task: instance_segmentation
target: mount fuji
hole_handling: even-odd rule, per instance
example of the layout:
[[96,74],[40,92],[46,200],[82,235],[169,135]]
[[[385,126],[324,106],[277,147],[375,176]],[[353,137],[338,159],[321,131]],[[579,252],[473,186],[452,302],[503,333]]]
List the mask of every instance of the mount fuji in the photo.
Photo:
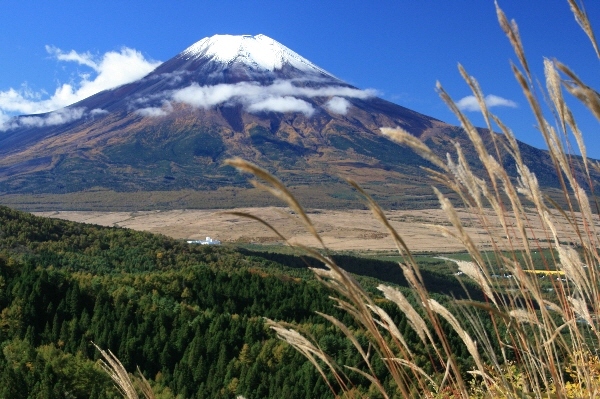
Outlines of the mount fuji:
[[[264,35],[249,36],[216,35],[199,41],[164,63],[140,80],[98,93],[68,107],[50,113],[15,117],[0,128],[0,201],[31,209],[104,207],[130,209],[161,207],[220,207],[268,204],[270,200],[257,194],[248,185],[245,178],[222,162],[235,155],[252,161],[274,173],[295,190],[296,194],[310,206],[336,207],[357,205],[343,178],[351,178],[366,186],[384,205],[396,207],[425,206],[431,200],[429,184],[420,166],[429,165],[411,152],[381,136],[379,128],[399,126],[427,143],[440,154],[451,152],[455,141],[461,142],[468,153],[469,147],[462,129],[381,99],[374,90],[362,90],[343,81],[276,41]],[[553,175],[553,168],[546,152],[522,144],[523,151],[543,177]]]

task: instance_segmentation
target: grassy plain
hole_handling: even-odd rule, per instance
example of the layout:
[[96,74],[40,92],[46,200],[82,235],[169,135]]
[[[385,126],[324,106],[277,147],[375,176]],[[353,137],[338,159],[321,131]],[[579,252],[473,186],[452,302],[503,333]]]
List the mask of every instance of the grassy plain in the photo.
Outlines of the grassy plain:
[[[36,215],[107,226],[117,226],[161,234],[178,239],[204,239],[207,235],[224,243],[274,245],[284,244],[274,233],[256,221],[229,214],[222,210],[170,210],[166,211],[115,212],[75,211],[35,212]],[[367,210],[336,210],[312,209],[308,214],[328,248],[335,251],[382,252],[396,250],[395,244],[388,232]],[[440,228],[450,224],[441,209],[422,209],[418,210],[393,210],[385,212],[393,227],[400,232],[408,245],[415,252],[447,253],[464,251],[464,247],[456,239],[444,235]],[[307,232],[290,208],[274,207],[238,208],[230,211],[247,212],[262,218],[274,226],[286,237],[293,237],[290,242],[314,247],[319,245],[316,239]],[[521,249],[524,242],[507,239],[500,224],[490,211],[488,217],[496,224],[485,226],[473,215],[463,210],[458,210],[465,228],[481,250],[492,250],[490,237],[494,237],[497,243],[506,245],[500,250]],[[526,214],[531,224],[531,232],[528,241],[533,249],[550,239],[539,220],[539,214],[530,209]],[[568,238],[574,233],[568,226],[557,224],[564,243],[577,242],[577,237]],[[515,222],[509,218],[509,229]]]

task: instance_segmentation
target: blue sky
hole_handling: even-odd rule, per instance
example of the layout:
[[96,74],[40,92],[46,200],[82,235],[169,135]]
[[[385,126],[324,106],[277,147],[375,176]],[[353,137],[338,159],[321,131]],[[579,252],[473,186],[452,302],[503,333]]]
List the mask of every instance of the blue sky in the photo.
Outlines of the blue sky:
[[[200,39],[217,34],[264,34],[280,42],[340,78],[362,89],[375,89],[385,99],[453,124],[458,123],[434,90],[438,80],[456,101],[471,94],[456,69],[459,62],[478,80],[484,92],[506,100],[503,105],[491,109],[511,127],[519,139],[538,147],[543,147],[527,104],[510,70],[509,61],[517,59],[497,23],[493,0],[354,1],[264,1],[256,0],[186,1],[58,1],[4,1],[0,18],[0,117],[38,111],[69,102],[108,84],[127,80],[144,73],[158,62],[167,60]],[[508,17],[517,21],[529,60],[538,79],[543,82],[542,57],[557,58],[569,66],[592,87],[600,88],[599,63],[587,39],[576,23],[565,0],[499,0]],[[597,134],[598,124],[583,107],[573,106],[587,141],[589,155],[600,160],[600,141]],[[600,1],[589,1],[585,4],[593,25],[600,27]],[[475,112],[467,112],[476,125],[483,125],[482,118]],[[123,71],[122,64],[136,71],[115,77],[115,71]]]

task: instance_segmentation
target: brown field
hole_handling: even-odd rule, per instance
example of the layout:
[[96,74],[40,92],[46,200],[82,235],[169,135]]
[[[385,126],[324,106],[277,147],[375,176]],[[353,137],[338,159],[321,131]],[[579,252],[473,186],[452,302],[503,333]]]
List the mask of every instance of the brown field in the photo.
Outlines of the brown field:
[[[47,212],[37,212],[36,215],[107,226],[117,226],[163,234],[178,239],[203,239],[208,236],[226,243],[245,243],[276,244],[281,242],[276,235],[258,222],[226,213],[222,210],[172,210],[166,211],[114,212],[67,211]],[[396,246],[385,228],[366,210],[310,210],[308,214],[329,248],[338,251],[393,250]],[[464,247],[454,238],[444,236],[436,225],[452,229],[441,209],[387,211],[386,215],[413,252],[447,252],[462,251]],[[257,208],[239,208],[234,211],[247,212],[260,217],[267,221],[293,242],[316,247],[317,241],[307,233],[296,216],[289,209],[274,207]],[[459,211],[463,224],[481,249],[492,249],[489,232],[483,230],[478,218],[468,216],[467,212]],[[538,242],[546,241],[551,237],[539,227],[535,227],[528,232],[528,241],[535,250]],[[492,234],[501,248],[508,249],[508,242],[498,223]],[[562,224],[559,228],[559,235],[564,243],[574,241],[574,233]],[[538,216],[532,212],[527,216],[535,226],[541,226],[536,221]],[[524,247],[522,240],[511,240],[513,247]]]

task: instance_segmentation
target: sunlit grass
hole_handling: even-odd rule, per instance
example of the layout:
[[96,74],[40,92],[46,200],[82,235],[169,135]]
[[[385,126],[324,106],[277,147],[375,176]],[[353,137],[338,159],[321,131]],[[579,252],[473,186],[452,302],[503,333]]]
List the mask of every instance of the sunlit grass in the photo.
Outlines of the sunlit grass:
[[[338,364],[313,341],[285,323],[268,321],[279,336],[306,356],[326,380],[335,395],[346,397],[516,397],[593,397],[600,394],[597,352],[600,348],[600,274],[600,237],[598,233],[598,206],[592,193],[594,185],[591,170],[600,168],[587,158],[584,142],[563,92],[568,92],[582,102],[600,120],[600,95],[581,81],[574,72],[559,61],[544,59],[546,87],[541,93],[531,72],[516,24],[497,7],[498,20],[515,51],[519,64],[512,64],[512,70],[537,121],[562,187],[562,207],[542,191],[534,174],[522,159],[519,146],[511,130],[486,108],[483,93],[475,79],[460,65],[458,69],[478,101],[489,131],[501,131],[502,135],[490,134],[486,141],[439,83],[439,94],[457,117],[484,169],[484,175],[475,175],[460,145],[456,144],[456,152],[444,159],[410,134],[399,128],[382,128],[382,133],[392,140],[410,147],[437,168],[428,170],[434,183],[444,190],[433,188],[448,220],[435,228],[463,244],[466,256],[441,258],[456,265],[458,278],[472,280],[485,293],[486,301],[460,301],[438,302],[425,287],[420,266],[399,232],[394,229],[377,203],[353,181],[349,182],[364,198],[375,218],[384,225],[397,244],[399,265],[413,292],[411,300],[396,288],[382,285],[378,288],[385,298],[398,306],[421,342],[419,353],[407,341],[388,314],[379,306],[380,300],[372,297],[334,260],[307,214],[281,182],[258,167],[239,159],[230,160],[229,164],[257,177],[252,183],[287,203],[305,226],[321,245],[321,249],[300,248],[326,265],[327,269],[313,269],[314,273],[332,292],[332,299],[354,319],[354,325],[349,326],[328,315],[321,315],[338,328],[354,346],[362,360],[360,364]],[[458,205],[487,230],[491,251],[483,251],[465,228]],[[577,20],[597,48],[586,14],[573,0],[568,0]],[[473,362],[469,370],[456,360],[458,348],[453,337],[458,336]],[[514,163],[518,176],[509,174],[499,159],[508,154]],[[573,157],[562,143],[572,138],[583,158]],[[352,381],[357,378],[367,379],[371,386],[368,392],[360,391]],[[370,341],[366,347],[355,338],[358,331]],[[447,198],[448,189],[461,199],[460,204]],[[541,227],[542,237],[532,237],[533,225]],[[426,363],[433,364],[436,372],[427,374],[423,368]],[[550,118],[545,117],[543,100],[551,109]],[[267,221],[257,220],[278,233]],[[377,363],[385,365],[385,373],[376,367]]]

